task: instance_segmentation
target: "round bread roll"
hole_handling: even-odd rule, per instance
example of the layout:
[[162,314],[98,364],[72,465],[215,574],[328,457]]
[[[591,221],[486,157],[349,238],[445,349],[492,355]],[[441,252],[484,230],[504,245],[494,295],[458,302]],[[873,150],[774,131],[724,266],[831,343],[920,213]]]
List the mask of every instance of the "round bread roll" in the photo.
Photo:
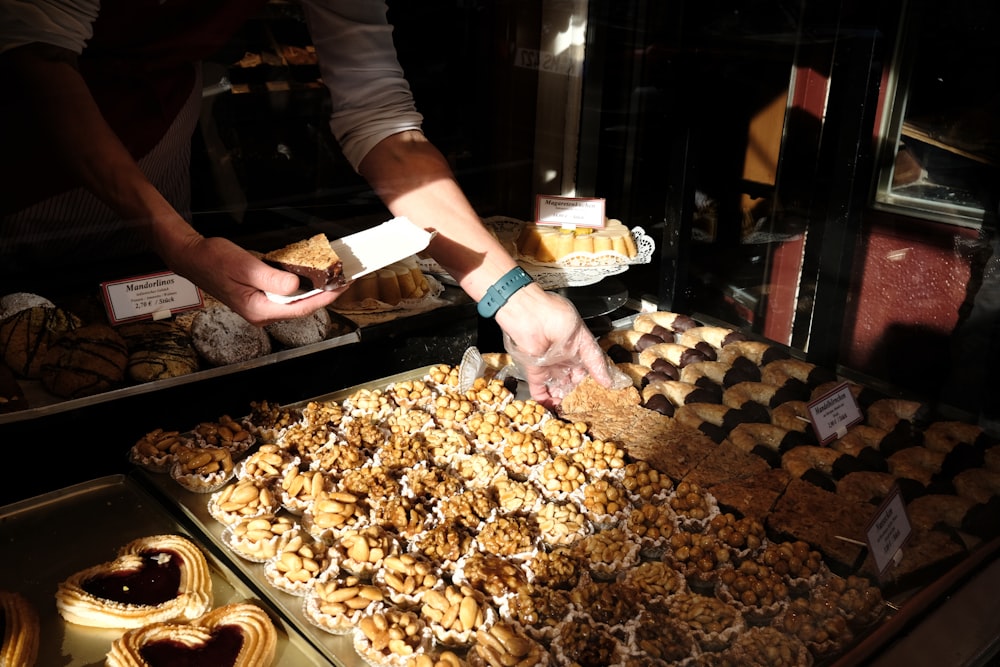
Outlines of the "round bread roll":
[[266,332],[280,344],[290,348],[299,347],[323,341],[328,337],[333,327],[332,319],[328,311],[324,308],[320,308],[307,316],[274,322],[265,327]]
[[271,340],[266,331],[261,327],[254,326],[234,311],[224,306],[216,306],[201,311],[194,317],[191,327],[192,342],[199,355],[211,366],[223,366],[256,358],[270,353],[272,349]]
[[74,314],[57,307],[34,306],[23,310],[0,322],[0,352],[5,363],[21,378],[35,379],[39,378],[42,361],[52,343],[64,334],[81,326],[83,322]]
[[33,307],[44,307],[48,308],[55,307],[55,304],[48,299],[37,294],[26,292],[17,292],[0,297],[0,321],[1,321],[25,309]]
[[51,393],[57,396],[70,399],[84,397],[111,390],[123,383],[128,356],[127,346],[121,336],[110,326],[99,324],[93,324],[80,327],[64,334],[51,345],[42,360],[40,371],[40,378],[44,387]]
[[116,328],[124,339],[129,351],[129,358],[126,370],[127,374],[132,380],[142,383],[186,375],[199,370],[200,365],[198,355],[194,348],[190,334],[178,324],[167,320],[141,320],[120,325]]

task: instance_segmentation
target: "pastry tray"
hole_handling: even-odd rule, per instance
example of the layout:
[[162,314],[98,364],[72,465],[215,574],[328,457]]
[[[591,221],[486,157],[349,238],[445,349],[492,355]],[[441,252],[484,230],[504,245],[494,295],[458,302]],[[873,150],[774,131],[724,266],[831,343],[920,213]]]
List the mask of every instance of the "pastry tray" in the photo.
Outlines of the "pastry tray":
[[123,630],[85,627],[63,621],[56,608],[55,593],[59,582],[85,568],[114,560],[120,548],[134,539],[155,534],[182,534],[192,538],[205,554],[212,575],[214,607],[246,600],[256,603],[268,612],[279,634],[274,664],[304,666],[329,664],[324,656],[281,617],[272,604],[265,600],[222,559],[214,548],[184,526],[162,503],[155,499],[132,477],[114,474],[0,508],[0,589],[22,593],[39,613],[40,637],[37,665],[84,666],[103,665],[107,651]]
[[[353,649],[352,634],[337,635],[322,630],[308,621],[302,611],[302,598],[286,593],[268,584],[264,577],[264,565],[243,560],[232,553],[223,541],[224,525],[211,516],[208,511],[208,502],[210,495],[191,492],[180,486],[167,474],[152,473],[138,467],[134,474],[154,493],[160,495],[164,504],[174,505],[203,533],[205,538],[231,559],[230,565],[235,568],[255,586],[298,632],[307,638],[328,660],[341,667],[367,667],[368,663]],[[424,377],[431,367],[427,366],[291,404],[287,408],[303,407],[310,401],[340,400],[361,389],[371,389],[382,388],[394,382]]]

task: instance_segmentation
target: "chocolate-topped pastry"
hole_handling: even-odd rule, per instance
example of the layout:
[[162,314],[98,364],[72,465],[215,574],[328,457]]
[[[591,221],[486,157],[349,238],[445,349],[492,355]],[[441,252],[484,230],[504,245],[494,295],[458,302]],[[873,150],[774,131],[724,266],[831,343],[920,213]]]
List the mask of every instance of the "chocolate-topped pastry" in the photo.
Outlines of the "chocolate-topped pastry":
[[193,345],[190,333],[179,325],[167,320],[142,320],[123,324],[117,327],[118,332],[124,339],[128,347],[129,355],[126,371],[129,377],[136,382],[147,382],[185,375],[199,370],[200,365],[198,355]]
[[262,257],[264,261],[283,270],[296,274],[308,282],[308,287],[316,289],[331,289],[344,285],[346,281],[343,275],[343,263],[324,234],[318,234],[309,238],[269,252]]
[[128,356],[127,348],[124,340],[112,327],[100,324],[89,324],[66,333],[52,343],[42,360],[39,375],[43,385],[48,391],[57,396],[70,399],[89,396],[113,389],[123,384]]
[[42,359],[55,340],[65,333],[81,326],[82,322],[78,316],[60,308],[34,306],[20,311],[14,315],[0,322],[0,354],[5,362],[19,377],[38,380],[41,367]]

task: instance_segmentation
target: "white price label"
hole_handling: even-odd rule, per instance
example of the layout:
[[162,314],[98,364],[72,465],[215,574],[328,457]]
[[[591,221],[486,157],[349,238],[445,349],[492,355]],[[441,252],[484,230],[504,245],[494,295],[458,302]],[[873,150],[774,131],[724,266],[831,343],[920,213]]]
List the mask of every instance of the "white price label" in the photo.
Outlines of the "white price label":
[[101,286],[109,319],[113,324],[143,318],[162,319],[178,312],[203,306],[202,295],[198,287],[188,280],[172,272],[164,272],[144,276],[102,283]]
[[605,226],[605,200],[601,198],[575,198],[538,195],[536,199],[536,212],[535,219],[537,224],[573,227],[602,228]]
[[808,404],[808,411],[819,441],[823,444],[827,443],[846,434],[849,427],[859,423],[863,420],[863,415],[851,391],[848,383],[844,382],[829,391]]
[[878,509],[868,527],[866,533],[866,539],[880,575],[883,576],[888,568],[901,557],[901,549],[911,534],[911,526],[901,494],[897,485]]

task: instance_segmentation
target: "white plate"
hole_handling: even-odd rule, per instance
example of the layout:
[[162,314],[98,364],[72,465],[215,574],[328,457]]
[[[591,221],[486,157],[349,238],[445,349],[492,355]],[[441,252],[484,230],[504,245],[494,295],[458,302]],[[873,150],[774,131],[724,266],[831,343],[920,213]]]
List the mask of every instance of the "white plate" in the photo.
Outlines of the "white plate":
[[[343,274],[349,282],[424,250],[436,233],[426,231],[404,217],[396,217],[372,228],[332,241],[331,246],[343,262]],[[320,293],[319,288],[286,295],[278,295],[266,291],[267,297],[272,301],[280,303],[288,303]]]

